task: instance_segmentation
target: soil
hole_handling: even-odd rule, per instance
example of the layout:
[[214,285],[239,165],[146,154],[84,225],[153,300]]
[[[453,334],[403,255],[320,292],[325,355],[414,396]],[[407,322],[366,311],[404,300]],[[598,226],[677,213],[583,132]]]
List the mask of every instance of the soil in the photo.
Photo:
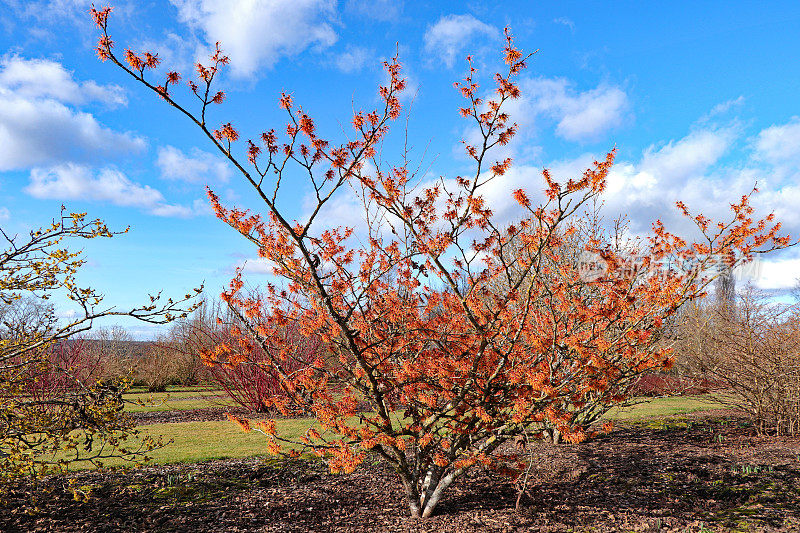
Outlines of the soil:
[[172,423],[202,421],[208,421],[223,420],[227,418],[226,413],[253,418],[252,413],[242,407],[234,406],[225,406],[223,407],[212,407],[182,410],[166,411],[136,412],[130,415],[137,425],[145,425],[161,423]]
[[[15,487],[0,512],[0,531],[92,531],[292,532],[411,531],[459,533],[469,531],[672,531],[676,532],[741,531],[800,531],[800,438],[758,437],[750,424],[723,411],[626,424],[590,442],[577,445],[533,444],[530,449],[534,460],[527,490],[515,512],[516,490],[507,478],[476,469],[451,487],[432,519],[410,520],[398,483],[392,472],[380,464],[369,464],[348,475],[331,475],[324,464],[310,460],[280,460],[260,458],[143,467],[138,469],[79,473],[48,478],[36,489],[38,512],[29,515],[24,511],[31,501],[32,487],[24,484]],[[70,478],[87,497],[76,500],[67,486]]]

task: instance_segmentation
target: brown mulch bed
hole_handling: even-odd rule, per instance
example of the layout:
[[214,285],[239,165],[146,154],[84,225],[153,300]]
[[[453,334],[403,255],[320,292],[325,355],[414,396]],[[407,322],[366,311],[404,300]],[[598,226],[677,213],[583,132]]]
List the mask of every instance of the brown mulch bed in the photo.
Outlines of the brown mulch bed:
[[515,512],[516,491],[506,478],[476,470],[453,486],[431,519],[420,521],[409,520],[397,480],[389,470],[378,464],[366,465],[351,475],[332,475],[320,462],[253,459],[148,467],[131,471],[85,472],[72,475],[79,487],[90,495],[87,501],[74,501],[63,476],[44,480],[49,493],[40,493],[38,514],[24,514],[25,503],[30,501],[30,486],[17,486],[5,508],[0,507],[0,531],[288,531],[446,531],[450,533],[476,531],[800,531],[800,439],[759,437],[745,421],[732,417],[694,415],[670,420],[656,419],[629,424],[591,442],[575,445],[533,445],[533,474],[519,512]]
[[250,415],[250,411],[238,406],[223,406],[221,407],[212,407],[192,409],[180,410],[156,411],[131,413],[130,415],[137,425],[146,425],[160,423],[172,423],[202,421],[208,421],[223,420],[227,418],[225,413],[229,413],[244,416]]

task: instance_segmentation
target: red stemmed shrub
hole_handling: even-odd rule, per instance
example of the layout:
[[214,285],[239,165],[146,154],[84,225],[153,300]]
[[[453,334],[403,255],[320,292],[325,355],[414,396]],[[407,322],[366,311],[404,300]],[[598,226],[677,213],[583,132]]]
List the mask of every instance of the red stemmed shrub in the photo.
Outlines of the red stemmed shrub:
[[652,373],[639,376],[634,383],[629,391],[630,396],[645,397],[654,397],[684,395],[694,395],[705,394],[720,387],[721,384],[707,378],[702,378],[680,377],[672,374]]
[[170,349],[198,358],[206,364],[206,379],[224,391],[234,402],[252,412],[266,412],[270,410],[269,398],[282,395],[279,376],[270,362],[275,353],[284,351],[290,354],[285,361],[285,371],[297,372],[306,368],[318,357],[323,355],[323,346],[320,338],[315,335],[302,333],[296,324],[288,323],[275,330],[275,334],[261,341],[252,337],[243,337],[241,322],[235,313],[221,305],[210,304],[207,300],[190,320],[178,324],[174,327],[171,337]]
[[102,368],[103,356],[102,351],[93,346],[91,341],[81,337],[71,337],[57,341],[46,348],[46,354],[41,363],[31,366],[30,371],[24,382],[24,393],[46,405],[48,399],[59,398],[77,392],[79,388],[91,385],[100,375]]

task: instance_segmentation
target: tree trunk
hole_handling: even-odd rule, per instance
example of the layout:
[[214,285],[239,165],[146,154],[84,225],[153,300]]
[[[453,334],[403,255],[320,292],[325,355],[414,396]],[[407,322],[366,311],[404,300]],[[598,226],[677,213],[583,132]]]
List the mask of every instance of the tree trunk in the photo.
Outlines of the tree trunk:
[[554,428],[546,428],[544,431],[546,441],[557,445],[561,443],[562,437],[561,433],[558,429]]
[[422,518],[422,510],[420,506],[420,497],[416,489],[416,485],[407,472],[397,471],[406,492],[406,498],[411,516],[415,518]]
[[452,472],[447,475],[439,479],[435,486],[429,487],[425,494],[425,500],[422,506],[422,518],[426,518],[430,517],[441,498],[444,492],[451,484],[458,474],[457,472]]
[[[452,470],[433,465],[420,477],[415,477],[410,470],[397,469],[406,492],[407,501],[412,517],[425,519],[432,515],[442,496],[452,482],[467,471],[470,467],[463,467]],[[477,452],[490,454],[507,439],[506,435],[501,437],[491,436],[478,447]]]

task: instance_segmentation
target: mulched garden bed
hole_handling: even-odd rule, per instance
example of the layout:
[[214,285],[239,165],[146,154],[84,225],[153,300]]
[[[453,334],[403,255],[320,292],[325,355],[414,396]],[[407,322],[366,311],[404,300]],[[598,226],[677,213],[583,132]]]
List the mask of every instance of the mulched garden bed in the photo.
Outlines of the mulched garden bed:
[[378,464],[367,465],[350,475],[332,475],[320,462],[253,459],[146,467],[135,470],[73,473],[76,485],[91,496],[85,501],[74,501],[65,477],[50,477],[43,484],[50,492],[40,493],[38,514],[24,513],[32,489],[22,484],[14,489],[5,508],[0,507],[0,531],[232,531],[342,531],[446,531],[450,533],[472,531],[800,531],[800,439],[758,437],[745,421],[718,413],[713,417],[698,415],[629,423],[591,442],[578,445],[535,444],[533,474],[519,511],[515,512],[516,491],[506,478],[476,470],[453,486],[432,518],[424,521],[410,520],[396,480],[389,470]]
[[130,415],[137,425],[146,425],[160,423],[173,423],[203,421],[212,421],[223,420],[227,418],[226,413],[234,414],[239,416],[252,417],[252,414],[248,410],[238,406],[226,406],[222,407],[212,407],[180,410],[158,411],[143,412],[131,413]]

